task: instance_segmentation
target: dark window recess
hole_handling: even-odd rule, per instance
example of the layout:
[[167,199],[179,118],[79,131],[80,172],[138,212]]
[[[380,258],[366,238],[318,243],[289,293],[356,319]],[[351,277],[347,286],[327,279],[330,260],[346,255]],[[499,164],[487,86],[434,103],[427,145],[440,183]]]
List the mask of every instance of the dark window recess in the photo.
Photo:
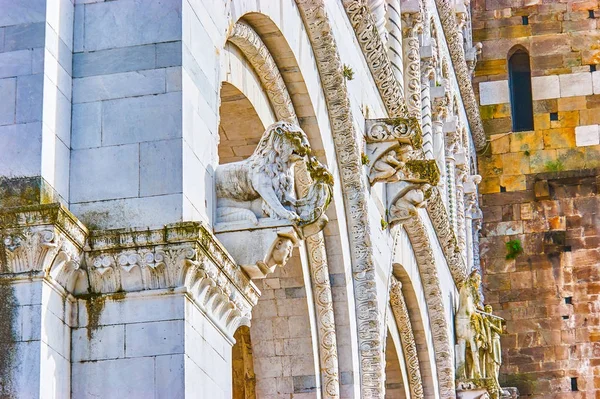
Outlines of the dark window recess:
[[500,192],[506,192],[506,188],[504,186],[500,186]]
[[528,16],[522,16],[522,25],[528,25]]
[[533,130],[533,114],[532,101],[531,78],[530,62],[528,53],[523,50],[517,50],[509,59],[509,81],[511,98],[512,126],[514,132],[526,131]]
[[565,297],[564,300],[565,300],[565,304],[572,304],[572,297],[568,296],[570,297]]
[[571,246],[569,245],[567,246],[565,246],[564,249],[565,252],[571,252],[572,250]]
[[592,65],[588,66],[590,67],[590,72],[595,72],[597,69],[596,65]]
[[569,318],[569,316],[567,315],[565,315],[563,316],[562,317],[563,320],[568,320]]
[[588,10],[588,18],[593,19],[595,18],[595,14],[594,10]]
[[571,391],[578,391],[577,382],[577,378],[573,377],[571,379]]
[[550,114],[550,120],[553,121],[558,121],[558,114],[557,112],[553,112],[551,113]]

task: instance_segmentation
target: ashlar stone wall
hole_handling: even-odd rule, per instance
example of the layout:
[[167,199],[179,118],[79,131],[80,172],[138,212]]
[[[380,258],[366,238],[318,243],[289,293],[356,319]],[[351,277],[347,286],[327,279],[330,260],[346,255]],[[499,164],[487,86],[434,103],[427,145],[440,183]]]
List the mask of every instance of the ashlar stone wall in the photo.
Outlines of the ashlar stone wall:
[[[483,50],[475,72],[474,87],[479,94],[480,110],[489,144],[485,152],[479,156],[479,172],[484,177],[481,185],[483,220],[481,255],[486,300],[507,322],[507,334],[502,337],[503,356],[502,380],[505,386],[517,386],[522,396],[538,398],[594,398],[600,395],[598,331],[598,269],[600,258],[598,247],[600,227],[598,189],[600,102],[600,73],[595,69],[600,62],[599,1],[527,1],[477,0],[472,2],[473,18],[473,40],[483,42]],[[534,125],[532,131],[512,132],[508,58],[516,48],[527,51],[530,57]],[[523,248],[511,256],[507,248],[508,241]]]

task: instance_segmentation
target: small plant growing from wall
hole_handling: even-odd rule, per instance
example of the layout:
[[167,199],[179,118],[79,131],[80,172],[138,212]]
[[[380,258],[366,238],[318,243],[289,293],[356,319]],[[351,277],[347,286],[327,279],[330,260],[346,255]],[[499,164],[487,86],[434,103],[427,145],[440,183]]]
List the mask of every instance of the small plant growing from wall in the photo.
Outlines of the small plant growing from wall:
[[506,256],[506,260],[509,260],[514,259],[519,255],[523,253],[523,248],[520,240],[516,239],[518,240],[512,240],[507,242],[506,245],[507,252]]
[[354,78],[354,72],[352,68],[349,65],[345,64],[343,66],[343,76],[348,80],[353,80]]
[[551,172],[556,172],[564,170],[564,166],[562,162],[563,161],[557,160],[556,161],[552,161],[546,162],[544,166],[545,166],[546,170],[550,171]]
[[362,153],[361,154],[361,163],[364,165],[368,165],[370,160],[368,156],[364,152]]

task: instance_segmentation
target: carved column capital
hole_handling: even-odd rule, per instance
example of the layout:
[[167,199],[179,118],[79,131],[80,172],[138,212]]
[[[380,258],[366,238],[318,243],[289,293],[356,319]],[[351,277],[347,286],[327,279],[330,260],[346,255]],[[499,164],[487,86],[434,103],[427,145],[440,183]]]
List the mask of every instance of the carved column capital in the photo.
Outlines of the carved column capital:
[[42,276],[53,280],[70,293],[77,293],[78,290],[87,288],[87,280],[85,272],[80,268],[80,260],[88,231],[62,204],[50,204],[15,208],[9,208],[0,212],[0,275],[13,275],[25,274]]
[[119,230],[93,231],[89,238],[89,246],[85,254],[85,265],[90,283],[89,292],[95,294],[104,294],[118,292],[130,292],[157,289],[169,289],[184,288],[194,301],[223,332],[231,337],[240,324],[248,324],[251,317],[251,309],[257,303],[260,292],[203,223],[195,222],[185,222],[165,226],[161,229],[151,230]]

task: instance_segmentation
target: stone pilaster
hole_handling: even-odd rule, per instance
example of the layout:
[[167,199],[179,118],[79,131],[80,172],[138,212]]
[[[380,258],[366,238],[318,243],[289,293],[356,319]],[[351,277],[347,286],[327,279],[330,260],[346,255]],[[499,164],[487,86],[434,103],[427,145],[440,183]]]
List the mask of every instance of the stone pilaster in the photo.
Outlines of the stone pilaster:
[[0,306],[0,335],[3,339],[0,345],[0,396],[15,398],[69,398],[71,387],[71,328],[75,324],[74,313],[77,303],[72,294],[87,291],[87,278],[79,263],[88,231],[64,207],[58,204],[3,209],[0,213],[0,287],[2,299]]

